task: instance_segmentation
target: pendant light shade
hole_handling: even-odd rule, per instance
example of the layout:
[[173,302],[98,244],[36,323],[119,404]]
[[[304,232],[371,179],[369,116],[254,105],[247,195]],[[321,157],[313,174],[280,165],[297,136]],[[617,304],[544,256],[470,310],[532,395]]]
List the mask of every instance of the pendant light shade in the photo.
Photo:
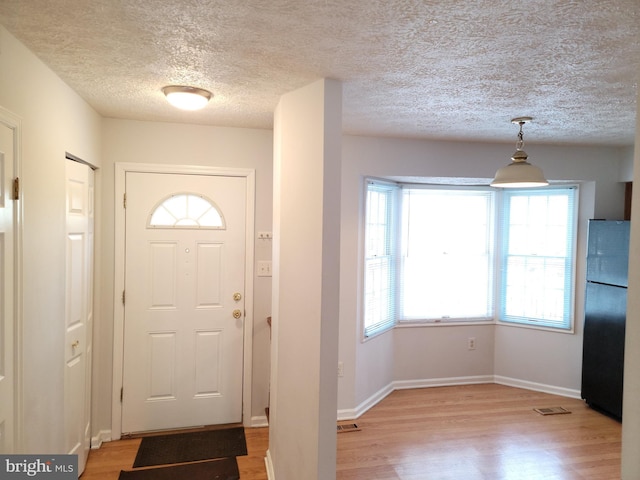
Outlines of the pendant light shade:
[[177,108],[185,110],[197,110],[203,108],[208,102],[211,99],[212,95],[209,91],[195,87],[185,86],[165,86],[162,90],[166,97],[168,102]]
[[522,148],[524,144],[523,138],[522,127],[525,123],[530,121],[531,117],[520,117],[512,120],[512,123],[519,124],[520,128],[516,150],[512,157],[512,163],[499,169],[490,185],[494,187],[507,188],[541,187],[549,184],[540,168],[531,164],[527,161],[528,156]]

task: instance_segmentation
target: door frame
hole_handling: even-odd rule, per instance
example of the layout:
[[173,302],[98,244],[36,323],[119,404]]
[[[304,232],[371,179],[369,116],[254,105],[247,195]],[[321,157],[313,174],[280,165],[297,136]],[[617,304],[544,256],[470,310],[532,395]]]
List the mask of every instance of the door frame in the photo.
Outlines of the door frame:
[[251,417],[252,356],[253,330],[253,314],[254,280],[253,276],[255,215],[255,170],[251,169],[183,165],[172,165],[117,162],[115,166],[114,219],[114,287],[113,300],[114,322],[113,347],[112,419],[111,440],[120,439],[122,434],[122,414],[121,391],[123,384],[124,352],[124,307],[122,300],[125,282],[125,210],[123,206],[127,172],[206,175],[244,177],[246,181],[246,230],[245,275],[245,317],[243,339],[243,372],[242,413],[244,426],[249,426]]
[[[21,184],[18,190],[18,198],[13,201],[13,278],[13,331],[13,387],[14,431],[13,446],[15,451],[22,451],[24,417],[23,400],[23,289],[22,281],[23,273],[22,239],[23,217],[23,189]],[[21,179],[22,139],[22,119],[10,111],[0,106],[0,123],[12,130],[14,147],[13,170],[13,178]]]

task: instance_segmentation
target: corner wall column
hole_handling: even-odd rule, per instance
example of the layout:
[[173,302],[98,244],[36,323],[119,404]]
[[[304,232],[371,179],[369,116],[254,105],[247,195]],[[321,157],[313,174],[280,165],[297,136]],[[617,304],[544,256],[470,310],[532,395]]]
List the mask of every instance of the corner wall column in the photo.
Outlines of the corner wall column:
[[[625,337],[625,346],[622,443],[622,466],[621,471],[623,480],[635,480],[640,478],[640,456],[637,449],[640,444],[640,381],[640,212],[640,188],[634,188],[632,194],[631,217],[631,234],[630,239],[627,314]],[[640,187],[640,122],[636,122],[636,129],[633,174],[633,183]],[[638,100],[638,118],[640,118],[640,94]]]
[[336,478],[337,365],[338,347],[340,228],[340,203],[342,88],[340,82],[324,79],[283,96],[276,109],[274,120],[274,147],[273,272],[270,425],[267,465],[270,480],[330,480]]

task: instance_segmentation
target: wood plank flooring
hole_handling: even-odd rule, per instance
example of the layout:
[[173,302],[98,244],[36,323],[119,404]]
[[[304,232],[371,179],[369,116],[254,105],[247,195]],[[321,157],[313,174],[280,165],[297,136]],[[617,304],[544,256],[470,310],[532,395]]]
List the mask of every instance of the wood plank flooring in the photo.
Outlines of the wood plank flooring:
[[[363,429],[359,432],[339,434],[338,440],[337,478],[341,480],[419,480],[607,480],[620,479],[621,424],[590,409],[582,401],[493,384],[465,386],[396,391],[355,422]],[[573,412],[565,415],[543,416],[534,412],[534,408],[561,406]]]
[[[619,480],[620,473],[621,424],[588,408],[579,400],[493,384],[486,384],[396,391],[355,421],[362,430],[338,434],[337,470],[336,479],[343,480]],[[92,451],[82,480],[116,480],[121,469],[130,469],[141,439],[128,439],[104,444],[100,449]],[[246,429],[248,455],[237,459],[242,480],[267,480],[264,464],[264,458],[268,443],[268,428]],[[558,406],[571,410],[570,414],[542,416],[532,409]]]

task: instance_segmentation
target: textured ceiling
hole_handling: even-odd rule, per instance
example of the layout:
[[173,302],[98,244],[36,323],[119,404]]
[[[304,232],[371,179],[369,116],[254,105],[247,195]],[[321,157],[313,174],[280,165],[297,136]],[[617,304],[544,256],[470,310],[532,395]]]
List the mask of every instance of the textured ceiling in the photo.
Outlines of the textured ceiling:
[[[105,117],[246,127],[271,128],[274,109],[281,95],[325,76],[343,81],[343,128],[348,133],[424,138],[515,141],[518,128],[510,124],[511,117],[530,116],[535,120],[525,127],[525,141],[552,143],[630,145],[634,143],[637,87],[640,74],[640,0],[438,0],[143,0],[0,0],[0,22]],[[187,84],[212,90],[214,98],[203,111],[183,113],[166,104],[160,89],[168,84]]]

